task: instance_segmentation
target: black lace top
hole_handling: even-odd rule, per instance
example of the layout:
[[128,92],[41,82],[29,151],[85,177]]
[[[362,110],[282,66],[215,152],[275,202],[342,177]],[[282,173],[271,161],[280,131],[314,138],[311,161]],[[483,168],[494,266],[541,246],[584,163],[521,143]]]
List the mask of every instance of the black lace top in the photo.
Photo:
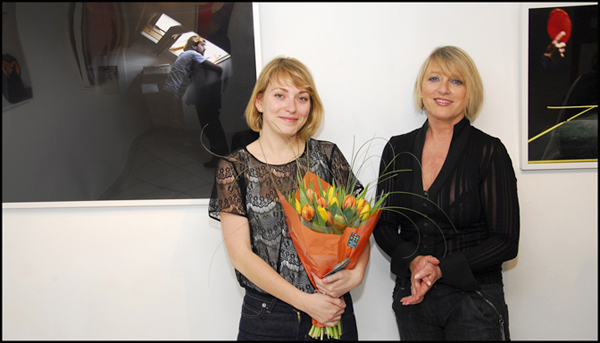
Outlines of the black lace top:
[[[252,250],[265,261],[285,279],[299,289],[308,293],[314,293],[314,289],[294,247],[292,239],[287,235],[287,225],[277,193],[277,188],[285,196],[296,190],[298,186],[297,172],[300,167],[300,177],[304,176],[308,164],[312,172],[331,184],[334,179],[337,186],[347,185],[350,178],[356,182],[354,190],[356,195],[364,188],[352,173],[349,164],[335,143],[310,139],[303,154],[296,160],[283,165],[266,164],[258,160],[245,148],[237,150],[229,155],[227,160],[221,159],[215,171],[215,181],[209,205],[209,214],[212,219],[220,220],[220,211],[248,217]],[[242,287],[264,292],[257,286],[236,270],[237,279]]]

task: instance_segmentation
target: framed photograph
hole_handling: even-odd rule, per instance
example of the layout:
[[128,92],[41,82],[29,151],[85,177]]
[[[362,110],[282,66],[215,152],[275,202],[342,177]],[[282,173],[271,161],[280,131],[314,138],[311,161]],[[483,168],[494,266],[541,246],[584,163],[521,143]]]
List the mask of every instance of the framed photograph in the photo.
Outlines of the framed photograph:
[[16,4],[2,2],[2,108],[3,112],[7,111],[14,107],[21,105],[31,100],[33,96],[27,63],[22,49],[17,26],[16,15]]
[[522,4],[522,67],[522,139],[521,170],[597,168],[598,154],[598,106],[597,69],[598,44],[597,37],[597,4],[558,3]]
[[[208,203],[214,178],[215,155],[222,155],[251,142],[255,134],[249,130],[244,118],[244,111],[261,68],[257,4],[241,2],[211,2],[203,3],[181,2],[84,2],[38,3],[19,2],[3,4],[3,46],[11,47],[11,55],[17,60],[3,61],[3,70],[19,71],[22,75],[10,74],[10,82],[20,79],[25,89],[4,95],[11,103],[3,102],[2,203],[12,205],[35,203],[70,204],[81,202],[95,202],[95,206],[111,206],[109,201],[172,200],[188,203]],[[191,49],[186,44],[198,35],[204,45],[203,59],[195,55],[194,65],[180,74],[173,73],[178,58]],[[170,82],[178,85],[179,75],[185,75],[176,95],[166,85]],[[221,68],[209,69],[205,60]]]

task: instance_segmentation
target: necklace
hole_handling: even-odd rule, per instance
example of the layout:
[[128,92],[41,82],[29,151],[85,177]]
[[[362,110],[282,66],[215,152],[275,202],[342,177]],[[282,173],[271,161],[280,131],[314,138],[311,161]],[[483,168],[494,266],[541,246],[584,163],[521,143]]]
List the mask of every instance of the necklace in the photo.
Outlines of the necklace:
[[270,171],[271,168],[268,162],[267,157],[264,151],[262,146],[261,139],[263,137],[259,137],[258,140],[261,151],[263,154],[263,158],[264,156],[265,162],[266,164]]

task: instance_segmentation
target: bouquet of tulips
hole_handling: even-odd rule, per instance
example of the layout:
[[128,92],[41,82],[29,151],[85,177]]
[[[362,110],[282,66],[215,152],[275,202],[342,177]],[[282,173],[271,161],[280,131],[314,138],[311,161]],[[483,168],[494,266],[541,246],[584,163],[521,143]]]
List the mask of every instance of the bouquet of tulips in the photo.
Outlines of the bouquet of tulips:
[[[322,278],[345,268],[352,269],[364,248],[369,242],[369,238],[380,216],[385,196],[377,200],[375,204],[365,199],[368,186],[357,196],[347,193],[346,188],[330,185],[316,175],[308,171],[300,182],[300,187],[286,198],[279,192],[279,197],[283,207],[291,236],[301,261],[311,281],[315,286],[312,273]],[[309,333],[312,338],[321,338],[325,335],[331,338],[339,339],[342,332],[341,321],[333,327],[327,327],[313,319],[313,325]]]

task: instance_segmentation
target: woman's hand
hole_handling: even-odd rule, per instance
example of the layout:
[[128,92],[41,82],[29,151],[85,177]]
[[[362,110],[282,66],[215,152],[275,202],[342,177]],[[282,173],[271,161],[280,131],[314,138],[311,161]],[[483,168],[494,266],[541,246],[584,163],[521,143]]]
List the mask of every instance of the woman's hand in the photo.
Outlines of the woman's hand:
[[439,259],[429,255],[427,256],[418,256],[410,262],[411,276],[411,295],[401,299],[402,305],[412,305],[420,303],[423,299],[424,295],[429,291],[435,282],[442,277],[441,269],[439,267]]
[[310,294],[304,293],[307,297],[303,303],[304,306],[300,309],[305,312],[314,319],[320,323],[330,327],[335,326],[341,319],[341,317],[345,310],[346,305],[343,297],[335,298],[319,293]]
[[354,269],[344,269],[334,274],[321,279],[312,272],[312,276],[316,286],[317,292],[336,298],[343,296],[344,294],[357,287],[362,283],[366,269],[370,256],[370,244],[366,244],[358,259],[353,268]]
[[351,270],[344,269],[332,275],[320,279],[316,274],[312,273],[312,276],[317,288],[317,292],[336,298],[342,297],[343,295],[361,284],[363,277],[362,273],[353,269]]

